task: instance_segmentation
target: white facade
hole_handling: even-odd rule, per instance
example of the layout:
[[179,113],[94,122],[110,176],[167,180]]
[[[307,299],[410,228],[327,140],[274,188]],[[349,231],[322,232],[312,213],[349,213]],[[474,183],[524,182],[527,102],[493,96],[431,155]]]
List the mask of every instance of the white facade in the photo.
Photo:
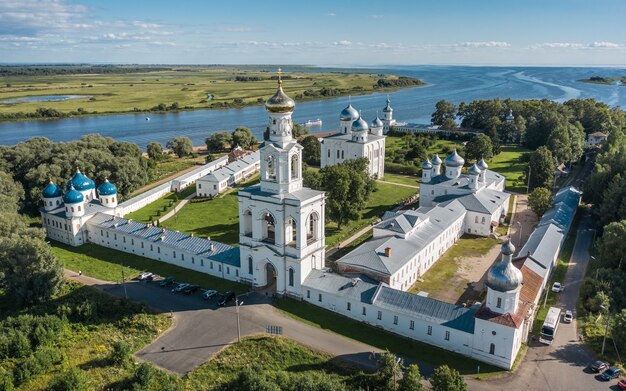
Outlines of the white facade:
[[274,286],[277,293],[300,297],[302,282],[312,269],[324,267],[324,212],[325,198],[323,192],[307,189],[302,186],[302,148],[292,137],[292,123],[291,114],[295,106],[294,102],[283,93],[279,78],[279,87],[275,95],[265,103],[269,114],[269,138],[260,149],[261,171],[261,183],[239,191],[240,251],[242,270],[241,279],[256,287]]
[[213,197],[224,191],[229,187],[248,178],[260,170],[260,152],[256,151],[223,166],[197,180],[196,187],[196,197]]
[[363,120],[355,109],[350,105],[340,113],[340,132],[336,134],[326,137],[321,140],[321,167],[342,163],[347,160],[363,157],[368,158],[368,173],[377,178],[384,178],[385,151],[385,137],[383,134],[385,123],[385,119],[381,120],[378,116],[369,124]]
[[201,178],[210,173],[228,164],[228,156],[223,156],[200,167],[178,177],[171,181],[171,187],[172,191],[178,192],[186,188],[194,183]]

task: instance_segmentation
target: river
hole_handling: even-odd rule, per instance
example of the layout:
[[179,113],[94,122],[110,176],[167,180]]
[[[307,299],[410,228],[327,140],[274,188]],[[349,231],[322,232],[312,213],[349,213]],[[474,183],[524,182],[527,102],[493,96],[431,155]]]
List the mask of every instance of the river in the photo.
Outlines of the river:
[[[353,72],[388,73],[416,77],[428,82],[428,86],[406,89],[389,94],[396,120],[427,124],[437,100],[444,99],[457,103],[490,98],[535,99],[546,98],[561,102],[574,98],[594,98],[613,106],[626,107],[626,88],[615,85],[600,85],[577,82],[592,76],[621,77],[626,75],[625,68],[546,67],[481,67],[459,66],[388,66],[375,69],[358,69]],[[53,141],[65,141],[74,140],[85,134],[98,133],[115,139],[136,143],[143,148],[152,140],[165,144],[168,140],[178,136],[186,136],[192,139],[194,145],[202,145],[206,136],[218,131],[231,131],[239,126],[247,126],[260,140],[267,123],[267,114],[262,105],[239,109],[217,110],[200,110],[158,114],[127,114],[19,122],[0,122],[0,144],[12,145],[36,136],[44,136]],[[338,126],[339,112],[347,105],[348,97],[298,103],[293,116],[294,122],[299,123],[320,118],[324,122],[322,127],[312,127],[313,132],[335,130]],[[363,117],[369,121],[384,107],[387,94],[376,93],[368,95],[352,97],[352,105],[362,112]]]

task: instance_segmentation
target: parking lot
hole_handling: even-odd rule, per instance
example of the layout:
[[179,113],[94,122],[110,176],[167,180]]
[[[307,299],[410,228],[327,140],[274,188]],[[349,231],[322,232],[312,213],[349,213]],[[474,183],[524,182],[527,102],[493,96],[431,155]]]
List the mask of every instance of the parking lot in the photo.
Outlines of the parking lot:
[[[206,301],[202,299],[200,290],[191,295],[172,293],[172,287],[160,287],[157,281],[150,282],[132,281],[124,285],[98,280],[66,270],[66,277],[97,288],[114,295],[145,303],[156,311],[173,316],[173,326],[152,343],[136,353],[137,358],[150,362],[162,368],[175,373],[184,374],[202,364],[222,349],[237,341],[237,319],[236,308],[233,301],[222,307],[218,307],[216,298]],[[281,326],[284,336],[312,349],[374,370],[376,363],[370,359],[371,352],[380,350],[334,333],[311,326],[288,317],[273,307],[267,297],[261,294],[253,293],[239,296],[243,304],[240,308],[240,318],[241,336],[264,333],[267,326]]]

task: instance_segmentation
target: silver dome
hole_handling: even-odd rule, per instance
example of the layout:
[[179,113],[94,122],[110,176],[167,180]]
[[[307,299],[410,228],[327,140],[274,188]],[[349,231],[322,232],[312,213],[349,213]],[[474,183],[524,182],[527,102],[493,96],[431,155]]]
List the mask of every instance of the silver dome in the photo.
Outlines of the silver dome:
[[442,161],[438,154],[436,154],[433,159],[432,162],[433,165],[441,165],[442,163]]
[[481,172],[480,168],[475,164],[468,170],[468,174],[471,175],[479,175]]
[[506,255],[510,255],[514,254],[515,250],[515,246],[512,243],[510,239],[509,239],[504,243],[502,244],[501,249],[502,254]]
[[376,116],[376,118],[372,121],[371,126],[373,128],[378,128],[383,127],[383,123],[382,122],[378,116]]
[[480,168],[482,170],[486,170],[488,168],[488,164],[485,162],[484,158],[480,158],[482,159],[477,163],[478,168]]
[[386,106],[383,110],[383,112],[392,112],[393,110],[390,105],[390,100],[388,97],[386,101]]
[[509,121],[513,121],[515,118],[513,114],[512,109],[510,109],[508,115],[506,116],[506,120]]
[[425,169],[432,169],[433,166],[430,160],[427,158],[422,164],[422,168]]
[[350,104],[340,112],[340,121],[354,121],[358,119],[359,118],[359,114],[357,110]]
[[509,240],[503,244],[502,248],[503,256],[501,261],[491,267],[488,272],[486,284],[490,289],[502,292],[512,291],[518,289],[521,285],[523,281],[523,276],[520,270],[511,263],[511,256],[512,252],[508,253],[510,251],[515,249]]
[[445,165],[448,167],[462,167],[466,161],[457,153],[456,149],[445,159]]
[[365,131],[369,131],[369,127],[366,121],[359,117],[359,118],[352,123],[352,131],[354,132]]

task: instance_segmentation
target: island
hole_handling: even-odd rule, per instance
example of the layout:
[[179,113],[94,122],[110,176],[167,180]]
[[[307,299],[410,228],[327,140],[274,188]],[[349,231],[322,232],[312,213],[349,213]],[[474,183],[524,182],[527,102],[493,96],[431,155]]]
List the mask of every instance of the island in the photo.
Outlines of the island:
[[[0,66],[0,119],[5,121],[140,112],[159,112],[204,109],[229,109],[262,104],[275,88],[277,77],[275,66],[189,66],[69,65],[49,66]],[[306,101],[390,91],[427,84],[419,79],[346,68],[317,68],[301,66],[283,67],[283,79],[290,81],[284,84],[285,91],[299,101]]]
[[580,82],[596,84],[599,84],[612,85],[617,83],[619,85],[626,85],[626,76],[622,77],[613,78],[609,77],[597,76],[593,76],[588,79],[584,79],[578,80]]

